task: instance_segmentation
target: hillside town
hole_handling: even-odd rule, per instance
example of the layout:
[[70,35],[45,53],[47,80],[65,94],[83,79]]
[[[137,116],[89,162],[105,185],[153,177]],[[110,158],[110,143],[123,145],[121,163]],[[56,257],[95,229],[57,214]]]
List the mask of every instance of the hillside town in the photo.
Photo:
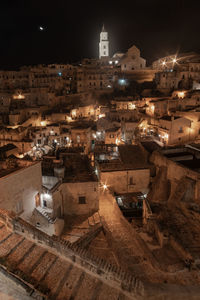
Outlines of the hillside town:
[[109,33],[103,25],[99,40],[99,57],[95,59],[86,58],[74,63],[24,66],[12,71],[0,70],[0,272],[10,286],[17,286],[15,293],[20,293],[19,299],[82,299],[86,300],[125,299],[199,299],[200,291],[200,77],[200,54],[193,52],[172,54],[166,57],[161,57],[149,65],[139,48],[134,45],[124,53],[109,54]]

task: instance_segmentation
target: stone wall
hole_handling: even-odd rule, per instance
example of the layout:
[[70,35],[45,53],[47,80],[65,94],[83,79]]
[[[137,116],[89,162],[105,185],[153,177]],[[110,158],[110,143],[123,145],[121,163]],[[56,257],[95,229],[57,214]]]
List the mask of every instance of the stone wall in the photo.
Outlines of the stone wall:
[[101,172],[101,182],[106,185],[110,187],[108,188],[114,192],[119,193],[143,192],[146,193],[147,190],[149,185],[150,179],[150,170],[148,169],[140,169],[136,170],[131,170],[113,171]]
[[171,195],[173,194],[176,188],[179,181],[186,177],[194,181],[194,200],[199,203],[200,195],[200,182],[199,173],[194,171],[179,164],[167,158],[155,150],[150,157],[150,161],[156,165],[156,167],[166,167],[167,169],[166,180],[167,178],[170,182],[171,190]]
[[[78,182],[70,183],[72,182],[64,183],[61,185],[63,198],[63,214],[64,216],[71,215],[77,215],[90,214],[95,212],[98,211],[99,205],[99,191],[98,182],[95,181],[91,182],[93,181],[89,182]],[[85,197],[85,204],[80,204],[79,201],[79,197]]]
[[41,170],[41,163],[39,162],[24,168],[22,168],[5,176],[0,178],[0,208],[12,211],[16,213],[23,213],[24,217],[30,217],[35,206],[35,196],[41,192],[42,181]]

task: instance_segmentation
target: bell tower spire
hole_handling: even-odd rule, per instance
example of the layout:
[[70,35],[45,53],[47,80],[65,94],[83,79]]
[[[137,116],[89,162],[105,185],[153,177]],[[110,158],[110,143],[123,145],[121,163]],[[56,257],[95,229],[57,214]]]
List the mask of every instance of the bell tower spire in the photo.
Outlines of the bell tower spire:
[[103,23],[101,34],[100,32],[99,52],[99,59],[104,58],[110,57],[109,56],[109,46],[108,33],[105,29],[105,27]]

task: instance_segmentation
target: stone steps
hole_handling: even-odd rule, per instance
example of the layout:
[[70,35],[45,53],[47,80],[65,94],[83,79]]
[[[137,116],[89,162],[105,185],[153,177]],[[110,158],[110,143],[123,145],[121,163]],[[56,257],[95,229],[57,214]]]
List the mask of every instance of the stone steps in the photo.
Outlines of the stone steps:
[[28,255],[24,258],[22,262],[17,266],[23,273],[26,273],[31,274],[33,272],[34,268],[36,265],[41,256],[46,252],[45,249],[42,248],[36,245],[31,252],[29,251]]
[[[11,233],[7,231],[5,226],[1,228],[1,222],[0,225],[0,250],[2,253],[0,264],[3,264],[11,272],[29,284],[30,284],[43,293],[45,290],[45,295],[50,299],[58,300],[71,299],[82,299],[86,300],[93,299],[103,299],[104,296],[108,299],[114,299],[118,297],[121,292],[117,289],[111,288],[97,276],[91,273],[87,273],[83,267],[80,267],[71,260],[63,259],[50,252],[50,251],[28,240],[15,232]],[[116,296],[108,298],[106,294],[108,290],[111,296],[116,295]],[[102,292],[102,288],[107,290]],[[103,296],[99,298],[102,293]]]
[[31,276],[37,280],[40,281],[44,280],[51,268],[57,259],[57,258],[54,254],[47,252],[40,262],[40,263],[37,264],[33,270]]
[[89,226],[95,226],[97,224],[101,223],[100,217],[98,212],[97,212],[92,215],[93,216],[88,217],[88,222]]
[[55,221],[56,220],[53,220],[45,210],[39,206],[35,208],[37,212],[38,212],[44,217],[48,220],[49,223],[53,224]]

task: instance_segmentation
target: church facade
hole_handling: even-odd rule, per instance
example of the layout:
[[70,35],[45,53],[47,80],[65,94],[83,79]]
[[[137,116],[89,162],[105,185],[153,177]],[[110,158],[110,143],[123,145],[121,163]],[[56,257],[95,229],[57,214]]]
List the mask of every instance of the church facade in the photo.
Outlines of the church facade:
[[126,72],[130,73],[136,70],[145,69],[146,65],[146,60],[140,56],[140,51],[134,44],[131,48],[130,47],[126,53],[115,53],[112,58],[111,56],[110,58],[109,51],[109,44],[108,33],[105,29],[104,24],[103,26],[100,34],[99,51],[99,59],[104,61],[107,60],[108,64],[112,66],[112,65],[120,67],[122,72],[126,73]]

